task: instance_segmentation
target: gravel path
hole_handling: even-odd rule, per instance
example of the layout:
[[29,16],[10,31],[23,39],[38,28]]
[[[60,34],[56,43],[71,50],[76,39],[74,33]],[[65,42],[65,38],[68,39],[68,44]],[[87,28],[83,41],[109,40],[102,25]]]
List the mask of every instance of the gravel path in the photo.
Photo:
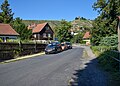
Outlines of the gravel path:
[[70,83],[72,83],[72,86],[108,86],[107,80],[108,81],[107,73],[104,73],[106,72],[102,70],[98,67],[98,63],[97,60],[95,56],[92,52],[89,46],[82,46],[80,47],[84,48],[88,55],[89,56],[84,55],[82,60],[83,64],[79,66],[81,67],[80,68],[79,70],[75,70],[75,74],[74,72],[72,79],[71,78]]

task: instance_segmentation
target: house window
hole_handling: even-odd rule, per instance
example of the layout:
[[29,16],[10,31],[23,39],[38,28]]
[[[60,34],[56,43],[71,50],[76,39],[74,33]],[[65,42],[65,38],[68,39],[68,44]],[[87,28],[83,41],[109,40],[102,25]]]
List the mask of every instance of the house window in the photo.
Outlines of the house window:
[[48,34],[48,37],[51,38],[51,34]]
[[34,34],[34,38],[36,38],[36,34]]
[[43,38],[46,38],[47,37],[45,32],[44,34],[43,32]]
[[49,27],[45,27],[47,31],[48,29],[49,31]]

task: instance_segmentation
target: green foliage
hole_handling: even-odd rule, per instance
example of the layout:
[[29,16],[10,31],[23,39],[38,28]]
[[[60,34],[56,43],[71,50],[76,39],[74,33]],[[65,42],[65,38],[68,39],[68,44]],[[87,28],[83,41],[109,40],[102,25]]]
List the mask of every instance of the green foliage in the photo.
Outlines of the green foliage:
[[72,37],[71,32],[70,34],[71,23],[64,20],[62,20],[60,25],[56,27],[56,30],[57,34],[56,35],[59,41],[63,42],[66,41],[70,41]]
[[83,41],[82,42],[83,38],[83,34],[84,35],[82,32],[80,32],[76,35],[74,35],[71,41],[73,43],[82,43]]
[[116,50],[116,47],[110,46],[105,46],[101,45],[103,46],[91,46],[91,48],[93,52],[96,56],[98,56],[104,52],[107,51],[112,50]]
[[99,41],[100,41],[102,37],[110,36],[117,33],[116,26],[117,28],[117,18],[116,16],[120,15],[120,9],[119,11],[120,7],[120,1],[118,0],[98,0],[98,1],[94,3],[93,8],[98,11],[99,15],[94,21],[93,24],[92,35],[92,39],[91,39],[93,44],[98,45],[99,45]]
[[3,41],[0,37],[0,42],[4,42]]
[[7,39],[7,42],[14,43],[19,43],[20,41],[20,39]]
[[30,38],[32,35],[32,31],[27,29],[27,25],[26,27],[24,23],[22,23],[22,19],[18,18],[17,18],[15,19],[14,20],[14,21],[12,25],[15,30],[20,34],[19,36],[21,40],[30,39]]
[[114,34],[116,35],[111,36],[107,37],[109,36],[105,37],[102,37],[104,38],[100,41],[100,45],[103,46],[113,46],[117,48],[118,44],[118,35]]
[[14,13],[12,13],[12,9],[9,8],[10,4],[9,5],[8,0],[4,0],[4,1],[1,6],[2,7],[0,7],[2,11],[0,17],[1,22],[6,23],[12,23],[13,19],[13,17]]

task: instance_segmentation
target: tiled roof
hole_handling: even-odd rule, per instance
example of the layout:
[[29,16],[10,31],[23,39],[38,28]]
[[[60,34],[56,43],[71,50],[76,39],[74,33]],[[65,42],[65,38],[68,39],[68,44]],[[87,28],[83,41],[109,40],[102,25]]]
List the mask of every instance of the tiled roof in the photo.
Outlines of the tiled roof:
[[39,24],[33,29],[32,33],[36,33],[41,31],[45,26],[47,23],[41,23],[43,24]]
[[8,24],[2,24],[1,22],[0,27],[0,35],[20,35]]
[[90,38],[90,32],[87,32],[85,33],[83,38]]

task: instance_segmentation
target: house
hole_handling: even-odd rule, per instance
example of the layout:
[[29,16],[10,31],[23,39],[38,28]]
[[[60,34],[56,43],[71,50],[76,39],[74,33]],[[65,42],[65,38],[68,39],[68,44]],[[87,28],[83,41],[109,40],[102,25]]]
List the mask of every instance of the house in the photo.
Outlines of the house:
[[19,34],[8,24],[4,24],[0,23],[0,37],[5,43],[7,39],[17,39],[17,37]]
[[34,27],[32,31],[34,39],[37,40],[53,40],[53,36],[54,32],[48,23],[44,23],[40,24],[37,24],[37,26],[35,28]]
[[90,36],[91,38],[90,32],[86,32],[83,37],[83,41],[87,42],[86,43],[86,45],[90,45]]

